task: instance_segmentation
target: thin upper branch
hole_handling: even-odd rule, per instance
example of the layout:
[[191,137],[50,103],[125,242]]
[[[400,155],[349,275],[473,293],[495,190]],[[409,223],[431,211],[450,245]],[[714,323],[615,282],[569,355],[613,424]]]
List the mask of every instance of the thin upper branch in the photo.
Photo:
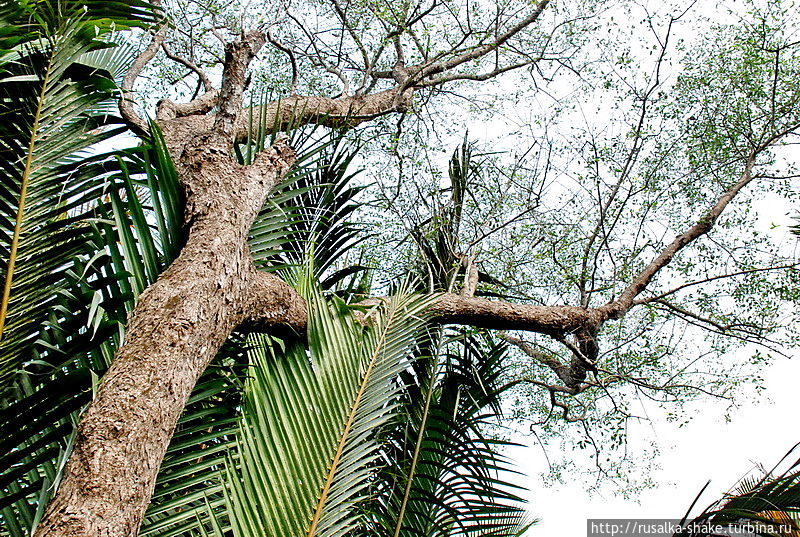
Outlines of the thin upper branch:
[[[124,77],[121,86],[121,90],[122,94],[118,105],[121,116],[127,122],[131,129],[140,134],[146,133],[148,130],[147,122],[136,113],[132,96],[133,87],[142,70],[155,56],[165,39],[167,32],[166,20],[162,20],[160,25],[154,34],[147,48],[136,57],[129,68]],[[160,0],[153,0],[152,4],[158,8],[161,4]]]
[[737,194],[753,180],[753,169],[758,151],[753,151],[746,161],[740,179],[720,196],[714,205],[693,225],[687,230],[679,235],[649,264],[639,273],[617,299],[606,304],[600,308],[609,312],[610,318],[621,318],[634,304],[634,300],[650,283],[658,272],[670,263],[674,256],[682,249],[710,231],[717,220],[724,210]]
[[288,47],[279,42],[272,34],[271,31],[267,31],[266,36],[268,41],[279,50],[287,54],[290,60],[292,71],[292,75],[290,89],[290,94],[293,95],[297,94],[298,70],[297,63],[294,52]]
[[468,62],[476,60],[497,49],[513,37],[538,20],[549,3],[549,0],[541,0],[530,14],[508,30],[500,35],[493,41],[466,52],[447,59],[420,65],[410,70],[414,75],[408,84],[411,85],[420,82],[426,78],[455,68]]
[[498,67],[490,71],[478,74],[462,73],[450,73],[425,80],[417,84],[417,87],[428,87],[441,85],[448,82],[461,80],[484,81],[497,77],[501,74],[528,66],[536,62],[539,58],[536,58],[510,64],[506,66]]
[[167,57],[171,60],[183,65],[195,73],[198,77],[203,85],[205,92],[209,92],[214,89],[211,81],[205,72],[201,68],[191,61],[184,57],[174,53],[168,46],[167,44],[162,42],[161,45],[162,49]]
[[792,263],[782,265],[749,269],[726,274],[717,275],[686,283],[654,296],[634,300],[633,305],[639,305],[658,301],[668,296],[676,293],[687,288],[718,280],[725,279],[762,272],[790,269],[798,267],[800,263]]
[[[581,294],[581,305],[589,306],[590,294],[586,288],[589,278],[588,264],[594,244],[603,231],[607,223],[606,218],[623,185],[628,179],[641,150],[644,137],[643,132],[652,103],[651,98],[661,85],[661,69],[665,59],[673,25],[676,19],[672,18],[669,23],[663,40],[658,39],[661,49],[656,63],[653,79],[642,96],[637,123],[632,134],[633,141],[626,155],[618,176],[617,180],[604,201],[598,200],[599,210],[598,220],[585,245],[582,257],[578,287]],[[594,267],[596,267],[600,251],[599,247],[594,256]],[[607,230],[603,238],[604,244],[607,239],[609,231]]]

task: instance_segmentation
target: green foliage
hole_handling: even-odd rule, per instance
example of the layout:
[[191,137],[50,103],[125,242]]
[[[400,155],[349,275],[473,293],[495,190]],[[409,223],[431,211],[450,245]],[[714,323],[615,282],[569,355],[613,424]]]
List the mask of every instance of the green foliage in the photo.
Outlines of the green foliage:
[[507,444],[488,434],[501,418],[501,399],[508,387],[502,383],[501,372],[507,358],[505,346],[494,342],[486,336],[463,331],[450,337],[437,333],[420,349],[421,354],[403,374],[402,381],[407,388],[403,391],[402,412],[386,437],[385,464],[375,485],[374,501],[366,511],[375,522],[362,535],[420,536],[481,535],[512,536],[524,532],[530,525],[522,508],[523,500],[515,494],[517,488],[509,483],[514,468],[500,453]]
[[[763,472],[761,476],[749,476],[740,480],[736,487],[717,501],[703,510],[701,514],[687,522],[688,512],[682,521],[687,529],[709,527],[726,527],[732,532],[747,533],[766,536],[781,535],[795,535],[800,528],[800,460],[796,460],[781,471],[776,470],[786,462],[791,462],[790,458],[798,446],[796,444],[772,470]],[[701,531],[683,531],[680,535],[707,535]],[[692,508],[705,490],[707,484],[693,501]]]
[[[82,408],[92,397],[98,379],[106,369],[124,337],[124,326],[138,294],[152,282],[175,256],[179,248],[182,206],[173,169],[159,132],[154,130],[153,144],[112,154],[101,154],[85,158],[73,173],[77,180],[88,178],[99,182],[102,195],[86,208],[86,240],[75,245],[75,251],[63,269],[64,280],[43,320],[36,326],[38,338],[31,352],[36,357],[8,388],[0,406],[0,429],[20,431],[5,439],[0,474],[0,515],[10,536],[22,535],[33,527],[57,480]],[[37,409],[35,419],[28,409]]]
[[101,39],[113,25],[146,24],[153,20],[141,2],[132,2],[128,9],[113,8],[98,17],[100,2],[91,2],[85,7],[77,2],[47,2],[25,3],[11,2],[3,14],[0,74],[0,136],[4,165],[0,173],[0,210],[4,216],[0,226],[0,246],[4,287],[0,300],[0,387],[7,386],[13,372],[29,359],[39,329],[66,283],[70,257],[78,254],[90,238],[89,213],[83,209],[102,194],[102,180],[75,172],[86,158],[85,149],[121,131],[108,128],[110,120],[103,112],[102,104],[116,95],[113,74],[119,69],[120,56],[96,54],[111,45]]

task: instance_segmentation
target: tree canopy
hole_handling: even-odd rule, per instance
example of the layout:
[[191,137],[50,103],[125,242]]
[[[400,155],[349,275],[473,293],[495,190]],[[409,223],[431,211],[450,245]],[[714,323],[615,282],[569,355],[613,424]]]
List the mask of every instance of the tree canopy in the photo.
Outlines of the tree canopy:
[[[775,354],[786,354],[796,343],[797,256],[758,225],[759,199],[792,198],[796,173],[788,151],[800,129],[800,60],[796,4],[769,0],[717,5],[712,15],[694,3],[499,1],[222,3],[191,1],[106,3],[11,1],[1,12],[0,65],[3,291],[0,313],[1,424],[0,517],[5,535],[174,535],[518,535],[529,525],[494,426],[513,416],[559,435],[561,424],[577,423],[597,459],[596,472],[615,477],[598,455],[624,444],[623,431],[639,397],[670,404],[698,396],[733,398]],[[757,349],[745,364],[728,359],[731,348]],[[464,130],[494,120],[489,141]]]

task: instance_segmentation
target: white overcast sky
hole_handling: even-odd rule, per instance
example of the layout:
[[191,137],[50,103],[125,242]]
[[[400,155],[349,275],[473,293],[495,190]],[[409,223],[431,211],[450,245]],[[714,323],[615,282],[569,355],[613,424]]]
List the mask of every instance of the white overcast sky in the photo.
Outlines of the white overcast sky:
[[[704,400],[688,405],[686,413],[693,417],[687,426],[669,422],[655,412],[648,414],[652,421],[639,427],[648,429],[639,436],[634,428],[629,435],[629,447],[642,458],[653,458],[642,439],[648,437],[657,441],[661,451],[654,460],[660,469],[652,475],[657,485],[627,500],[610,492],[586,493],[583,480],[563,484],[549,485],[542,476],[548,469],[547,459],[536,438],[528,436],[513,439],[526,445],[509,453],[524,473],[530,513],[541,520],[528,531],[527,536],[586,536],[586,521],[590,518],[681,518],[703,486],[710,480],[711,484],[698,502],[694,513],[706,507],[735,485],[740,478],[761,466],[772,468],[800,439],[795,423],[800,401],[800,353],[793,359],[777,357],[764,373],[766,389],[761,397],[753,397],[757,402],[728,412],[729,421],[725,420],[727,405]],[[760,228],[770,231],[778,242],[789,248],[797,248],[796,238],[789,234],[789,226],[798,223],[792,218],[800,213],[800,206],[776,198],[756,203]],[[487,140],[494,139],[503,126],[495,120],[490,124],[478,124],[470,127],[470,135]],[[701,0],[695,7],[705,13],[713,13],[718,1]],[[550,452],[551,459],[558,459],[562,454]],[[742,359],[747,359],[748,349],[742,349]],[[642,2],[657,7],[661,2]]]
[[[722,409],[707,403],[693,406],[697,414],[688,426],[679,428],[677,424],[655,419],[652,423],[662,449],[657,461],[661,469],[655,477],[658,485],[641,493],[637,500],[625,500],[612,494],[587,494],[580,484],[566,484],[548,487],[540,476],[548,467],[541,448],[528,438],[523,440],[527,445],[512,452],[512,456],[528,476],[525,481],[531,514],[542,520],[525,535],[536,536],[549,536],[553,535],[586,536],[586,518],[681,518],[707,480],[711,480],[711,484],[697,505],[703,508],[718,498],[758,464],[772,468],[800,438],[796,425],[797,410],[800,406],[800,392],[797,381],[800,376],[800,357],[791,360],[779,359],[766,372],[766,394],[773,402],[766,400],[734,412],[729,423],[724,422]],[[636,443],[636,438],[632,436],[631,442]]]

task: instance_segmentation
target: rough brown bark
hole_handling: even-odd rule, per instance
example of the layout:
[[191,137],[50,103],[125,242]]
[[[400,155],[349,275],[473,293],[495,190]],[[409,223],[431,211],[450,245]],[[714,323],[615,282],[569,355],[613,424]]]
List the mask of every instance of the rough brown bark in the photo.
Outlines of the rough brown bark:
[[[290,287],[276,277],[256,271],[247,244],[247,234],[267,195],[294,162],[295,154],[283,141],[260,154],[253,165],[241,166],[231,157],[232,131],[239,109],[225,107],[213,129],[189,133],[166,123],[162,125],[186,198],[187,241],[179,256],[151,287],[142,294],[130,318],[125,342],[102,381],[97,395],[81,419],[74,447],[59,488],[35,534],[39,537],[124,537],[136,535],[156,482],[157,472],[181,412],[197,380],[232,331],[246,320],[264,325],[287,325],[302,329],[305,325],[305,303]],[[244,35],[229,50],[239,68],[225,73],[228,84],[244,87],[244,68],[260,44]]]
[[609,318],[601,310],[569,306],[541,306],[511,303],[506,301],[464,296],[448,293],[440,296],[431,306],[434,320],[439,323],[465,325],[491,329],[531,331],[544,334],[559,335],[574,333],[588,327],[596,327]]
[[[352,127],[369,120],[394,112],[406,112],[411,105],[414,89],[401,90],[396,87],[369,95],[346,96],[335,98],[308,96],[294,96],[255,107],[240,115],[236,123],[236,138],[242,140],[247,137],[251,113],[253,118],[263,118],[264,124],[277,126],[279,131],[306,124],[316,124],[333,127]],[[212,127],[216,119],[215,115],[201,115],[220,100],[218,92],[213,91],[188,104],[178,104],[163,100],[159,106],[159,118],[170,122],[174,128],[179,128],[187,132],[202,132]]]
[[261,324],[289,324],[301,329],[305,324],[305,303],[288,285],[274,277],[256,271],[246,245],[246,235],[267,193],[293,162],[293,152],[283,144],[260,156],[255,165],[245,168],[232,161],[226,139],[210,132],[187,146],[178,165],[180,177],[185,180],[188,198],[187,216],[191,224],[188,240],[179,256],[154,285],[142,294],[128,325],[126,341],[106,374],[96,397],[81,420],[73,452],[57,494],[35,536],[135,536],[153,490],[158,469],[179,416],[197,380],[233,329],[259,311]]

